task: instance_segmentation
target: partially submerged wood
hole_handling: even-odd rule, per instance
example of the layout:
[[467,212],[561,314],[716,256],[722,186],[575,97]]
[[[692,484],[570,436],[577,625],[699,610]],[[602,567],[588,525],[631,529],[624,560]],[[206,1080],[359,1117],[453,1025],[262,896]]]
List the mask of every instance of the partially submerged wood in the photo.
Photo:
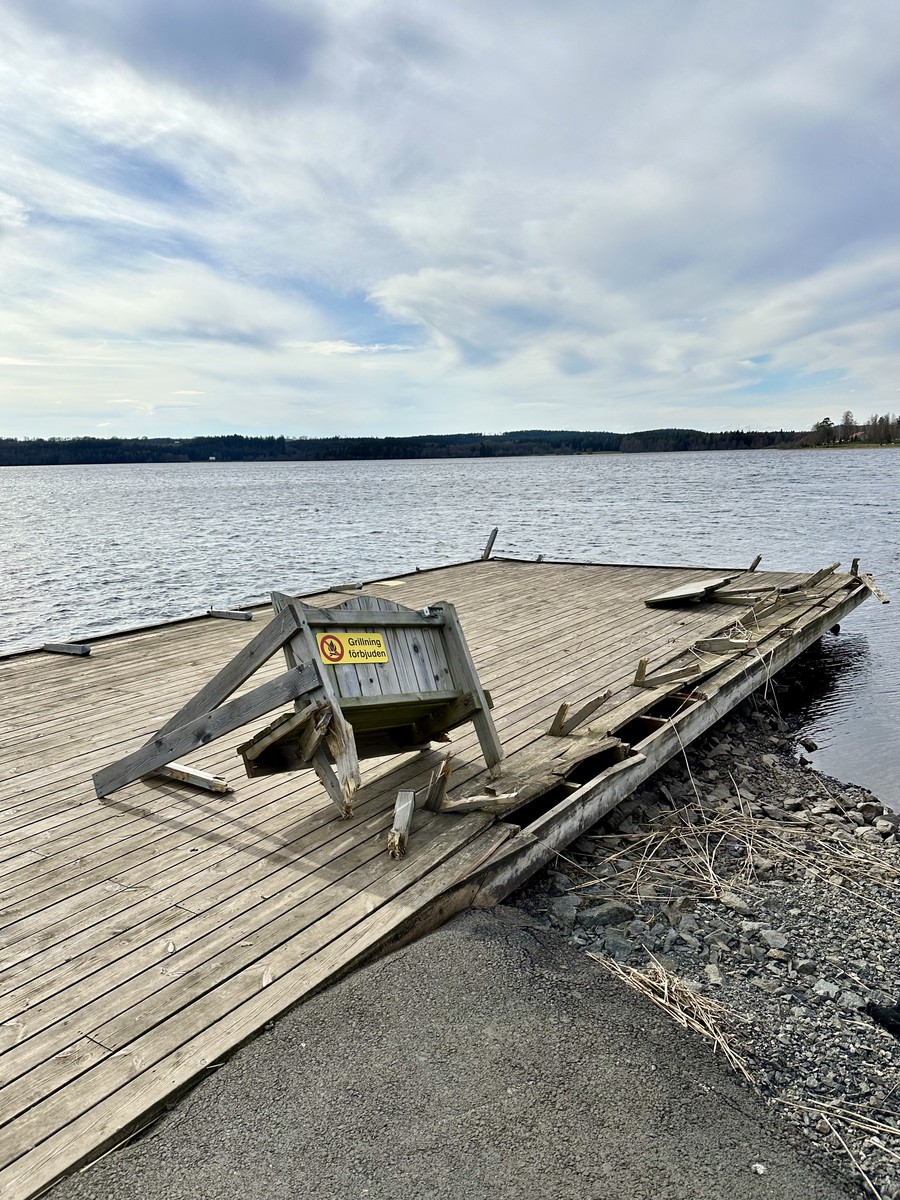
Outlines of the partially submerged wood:
[[593,716],[599,709],[612,695],[612,690],[608,689],[583,705],[570,715],[570,705],[566,703],[561,704],[548,731],[548,736],[561,737],[567,736]]
[[213,618],[224,619],[238,621],[251,621],[253,618],[253,614],[245,610],[224,610],[208,609],[206,616]]
[[402,859],[405,855],[413,816],[415,809],[415,790],[409,789],[403,789],[398,792],[394,812],[393,825],[388,834],[388,852],[393,859]]
[[710,597],[721,588],[732,582],[733,576],[718,576],[694,580],[645,599],[644,603],[650,607],[657,607],[674,606],[691,603],[698,603]]
[[72,643],[45,643],[42,647],[43,652],[82,657],[90,656],[91,648],[89,644]]
[[172,762],[156,770],[153,774],[160,777],[191,785],[213,793],[222,794],[232,793],[233,789],[224,777],[218,776],[181,763]]

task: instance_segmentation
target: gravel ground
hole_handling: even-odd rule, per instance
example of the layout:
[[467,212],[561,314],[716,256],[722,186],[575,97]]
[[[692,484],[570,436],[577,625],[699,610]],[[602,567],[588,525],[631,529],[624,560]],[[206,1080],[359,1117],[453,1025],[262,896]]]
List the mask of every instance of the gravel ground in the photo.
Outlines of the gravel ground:
[[518,901],[541,925],[558,930],[627,983],[657,992],[683,984],[679,995],[707,1014],[756,1090],[800,1130],[821,1162],[845,1175],[851,1171],[862,1194],[900,1200],[900,1041],[866,1012],[867,1004],[894,1005],[900,996],[900,818],[864,789],[820,775],[811,766],[816,746],[798,744],[773,706],[750,700],[653,779],[518,896]]
[[334,986],[288,1014],[222,1066],[143,1136],[53,1189],[54,1200],[396,1200],[849,1200],[853,1191],[810,1159],[806,1146],[791,1143],[780,1117],[739,1084],[710,1048],[570,946],[556,932],[536,929],[521,909],[471,910],[428,937]]

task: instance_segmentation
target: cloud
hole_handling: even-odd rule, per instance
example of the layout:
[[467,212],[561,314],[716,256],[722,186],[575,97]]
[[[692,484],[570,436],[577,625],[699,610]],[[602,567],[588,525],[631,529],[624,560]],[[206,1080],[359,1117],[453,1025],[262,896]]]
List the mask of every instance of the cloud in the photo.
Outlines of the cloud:
[[[896,407],[897,174],[894,129],[897,15],[878,1],[797,0],[789,6],[648,0],[642,6],[500,0],[491,5],[353,0],[336,7],[290,0],[50,0],[0,0],[8,31],[0,74],[0,235],[6,280],[0,347],[3,428],[14,433],[77,433],[87,414],[123,433],[191,433],[213,428],[297,434],[511,428],[530,412],[561,427],[628,429],[677,422],[709,426],[810,424],[843,388],[873,410]],[[175,409],[161,397],[192,397]]]

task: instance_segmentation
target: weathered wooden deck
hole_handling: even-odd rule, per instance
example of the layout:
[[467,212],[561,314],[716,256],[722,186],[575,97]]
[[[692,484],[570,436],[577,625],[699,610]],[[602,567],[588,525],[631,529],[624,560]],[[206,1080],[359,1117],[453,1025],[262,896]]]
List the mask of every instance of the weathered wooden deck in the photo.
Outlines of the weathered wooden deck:
[[[647,608],[644,598],[699,576],[693,569],[490,561],[457,565],[368,586],[366,590],[416,608],[445,598],[456,605],[483,683],[490,691],[506,756],[499,791],[519,790],[522,807],[506,816],[417,813],[407,858],[393,862],[384,851],[397,788],[422,788],[447,749],[367,762],[352,819],[342,822],[311,772],[246,780],[233,750],[244,732],[191,757],[191,764],[230,777],[234,793],[215,796],[158,778],[144,779],[98,802],[90,773],[140,745],[270,618],[269,609],[256,609],[253,623],[201,619],[96,641],[89,659],[30,653],[0,662],[0,1086],[0,1195],[11,1200],[35,1195],[64,1173],[139,1127],[164,1101],[278,1014],[354,965],[464,905],[498,899],[601,816],[653,770],[860,603],[869,592],[852,576],[832,574],[757,622],[743,609],[715,601],[677,609]],[[483,791],[486,775],[471,725],[454,732],[451,797]],[[614,693],[588,725],[562,740],[545,734],[561,702],[583,704],[608,687]],[[741,656],[698,655],[691,647],[742,617],[760,645]],[[632,686],[638,660],[647,655],[651,669],[699,661],[699,680],[649,690]],[[804,576],[757,572],[744,582],[790,585]],[[345,595],[323,593],[312,603],[337,604]]]

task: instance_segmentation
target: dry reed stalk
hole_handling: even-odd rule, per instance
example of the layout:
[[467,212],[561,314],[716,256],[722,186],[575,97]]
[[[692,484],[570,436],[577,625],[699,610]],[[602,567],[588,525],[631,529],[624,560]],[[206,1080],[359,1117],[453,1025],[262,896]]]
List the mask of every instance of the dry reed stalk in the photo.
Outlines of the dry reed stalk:
[[752,1086],[755,1082],[744,1059],[731,1045],[726,1028],[727,1024],[735,1019],[735,1014],[718,1002],[693,991],[679,978],[665,969],[651,953],[651,966],[643,971],[590,952],[588,956],[663,1010],[682,1027],[697,1033],[713,1043],[714,1052],[721,1051],[729,1065],[743,1076]]
[[850,1159],[854,1167],[862,1177],[875,1200],[884,1200],[883,1195],[873,1182],[844,1139],[828,1118],[826,1115],[824,1119],[830,1130],[838,1140]]

